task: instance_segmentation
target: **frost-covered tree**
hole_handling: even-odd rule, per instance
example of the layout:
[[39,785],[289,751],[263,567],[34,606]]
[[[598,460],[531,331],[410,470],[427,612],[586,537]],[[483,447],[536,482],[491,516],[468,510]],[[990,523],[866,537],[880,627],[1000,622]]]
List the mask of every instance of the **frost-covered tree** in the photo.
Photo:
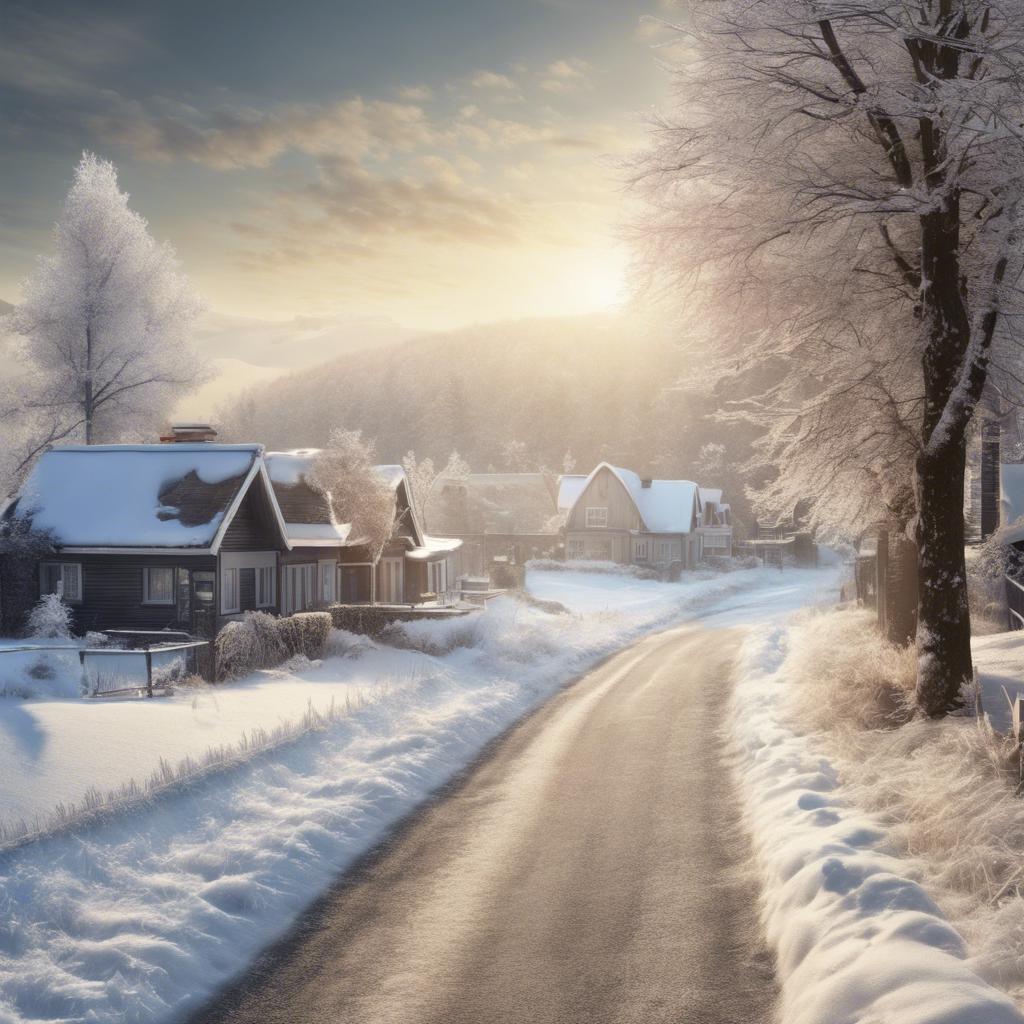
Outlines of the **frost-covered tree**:
[[71,637],[72,616],[71,609],[58,594],[44,594],[30,611],[26,626],[26,635],[32,638],[49,639],[67,639]]
[[54,234],[55,253],[40,258],[34,274],[23,284],[23,300],[9,317],[9,327],[20,336],[29,371],[1,396],[0,415],[28,428],[15,470],[23,470],[39,452],[60,441],[81,440],[88,444],[120,437],[160,424],[182,395],[205,379],[205,365],[189,344],[189,332],[202,307],[181,272],[171,248],[152,239],[145,220],[129,208],[127,195],[119,190],[116,169],[111,163],[86,152],[79,163]]
[[394,491],[375,467],[375,445],[373,441],[364,439],[361,431],[352,431],[336,428],[331,433],[327,444],[314,459],[309,482],[329,498],[335,521],[351,524],[350,538],[365,544],[375,561],[394,532],[396,507]]
[[755,418],[766,431],[761,454],[779,470],[760,497],[781,506],[810,496],[819,522],[855,526],[891,507],[918,543],[920,563],[917,704],[922,713],[938,717],[956,706],[971,669],[962,521],[965,433],[985,385],[1004,389],[1018,376],[1013,324],[1020,311],[1020,196],[1024,163],[1024,2],[926,0],[914,5],[889,0],[765,0],[693,0],[679,60],[677,111],[653,126],[653,145],[635,174],[650,200],[651,217],[643,227],[644,282],[650,296],[684,296],[688,323],[702,325],[694,366],[714,362],[718,375],[758,383],[732,412]]
[[421,522],[425,520],[425,506],[433,484],[438,474],[432,459],[428,457],[422,460],[418,460],[414,451],[410,450],[402,460],[402,465],[410,486],[411,493],[410,497],[415,511]]

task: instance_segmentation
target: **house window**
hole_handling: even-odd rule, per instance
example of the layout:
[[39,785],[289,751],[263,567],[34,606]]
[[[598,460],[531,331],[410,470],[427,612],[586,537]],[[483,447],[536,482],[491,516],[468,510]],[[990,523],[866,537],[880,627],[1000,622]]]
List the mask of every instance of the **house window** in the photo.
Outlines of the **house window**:
[[175,570],[171,567],[144,567],[143,572],[143,604],[152,605],[171,605],[175,603]]
[[334,603],[335,599],[335,562],[320,562],[320,597],[323,605],[328,606]]
[[567,552],[568,559],[584,559],[584,542],[579,539],[574,539],[568,541]]
[[41,565],[41,594],[56,594],[69,604],[82,602],[82,588],[81,565],[77,563],[66,563],[46,562]]
[[286,591],[285,596],[285,612],[288,614],[309,609],[314,605],[316,585],[316,574],[317,566],[312,564],[287,565],[285,572]]
[[723,532],[710,533],[710,532],[703,535],[703,548],[710,549],[723,550],[729,548],[729,537],[727,533]]
[[587,528],[606,528],[608,523],[608,507],[586,507],[585,512],[585,524]]
[[227,614],[240,612],[240,599],[237,568],[224,568],[222,572],[222,592],[221,599],[222,613]]
[[648,556],[649,546],[647,540],[637,540],[635,543],[635,559],[638,561],[648,561]]
[[257,592],[256,603],[258,608],[264,608],[276,605],[276,568],[271,565],[257,568],[256,579]]
[[663,541],[658,543],[658,555],[659,561],[666,562],[673,560],[674,553],[674,543]]

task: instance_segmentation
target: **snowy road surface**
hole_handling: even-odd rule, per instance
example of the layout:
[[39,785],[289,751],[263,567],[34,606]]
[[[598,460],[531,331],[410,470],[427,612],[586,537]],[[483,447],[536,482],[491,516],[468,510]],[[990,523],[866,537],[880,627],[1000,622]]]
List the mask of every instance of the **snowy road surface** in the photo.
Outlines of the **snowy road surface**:
[[607,661],[507,734],[469,774],[327,892],[288,937],[265,953],[244,979],[195,1017],[194,1022],[350,1022],[356,1024],[524,1022],[687,1021],[717,1024],[769,1021],[776,1001],[771,961],[758,936],[757,893],[730,772],[723,765],[722,719],[741,631],[691,624],[647,639]]

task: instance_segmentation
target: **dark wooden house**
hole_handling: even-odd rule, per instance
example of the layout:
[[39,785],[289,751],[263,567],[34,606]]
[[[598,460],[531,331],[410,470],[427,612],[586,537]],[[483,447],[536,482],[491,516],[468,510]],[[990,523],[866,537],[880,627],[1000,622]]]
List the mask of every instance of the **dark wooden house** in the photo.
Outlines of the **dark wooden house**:
[[[42,455],[16,498],[4,511],[4,520],[21,519],[51,538],[54,552],[35,567],[37,586],[26,594],[29,606],[43,593],[59,593],[72,609],[77,629],[185,630],[197,636],[212,637],[223,621],[248,609],[278,610],[278,561],[287,544],[284,522],[274,498],[259,444],[228,445],[205,442],[179,442],[174,434],[166,444],[62,446]],[[0,600],[15,569],[0,564]]]

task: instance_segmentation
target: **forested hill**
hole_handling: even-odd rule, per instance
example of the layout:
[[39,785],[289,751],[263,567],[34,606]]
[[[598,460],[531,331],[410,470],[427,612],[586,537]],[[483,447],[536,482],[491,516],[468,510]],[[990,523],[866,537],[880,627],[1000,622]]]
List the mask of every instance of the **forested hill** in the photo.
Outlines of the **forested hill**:
[[440,462],[456,449],[475,471],[546,469],[561,471],[567,451],[574,457],[577,471],[588,471],[602,458],[657,475],[695,475],[701,445],[722,440],[704,417],[714,399],[680,387],[690,375],[684,350],[668,333],[624,317],[608,315],[511,322],[475,327],[347,357],[252,388],[220,412],[222,434],[233,440],[258,440],[276,448],[323,445],[332,427],[359,429],[376,440],[381,461],[398,461],[409,449]]

